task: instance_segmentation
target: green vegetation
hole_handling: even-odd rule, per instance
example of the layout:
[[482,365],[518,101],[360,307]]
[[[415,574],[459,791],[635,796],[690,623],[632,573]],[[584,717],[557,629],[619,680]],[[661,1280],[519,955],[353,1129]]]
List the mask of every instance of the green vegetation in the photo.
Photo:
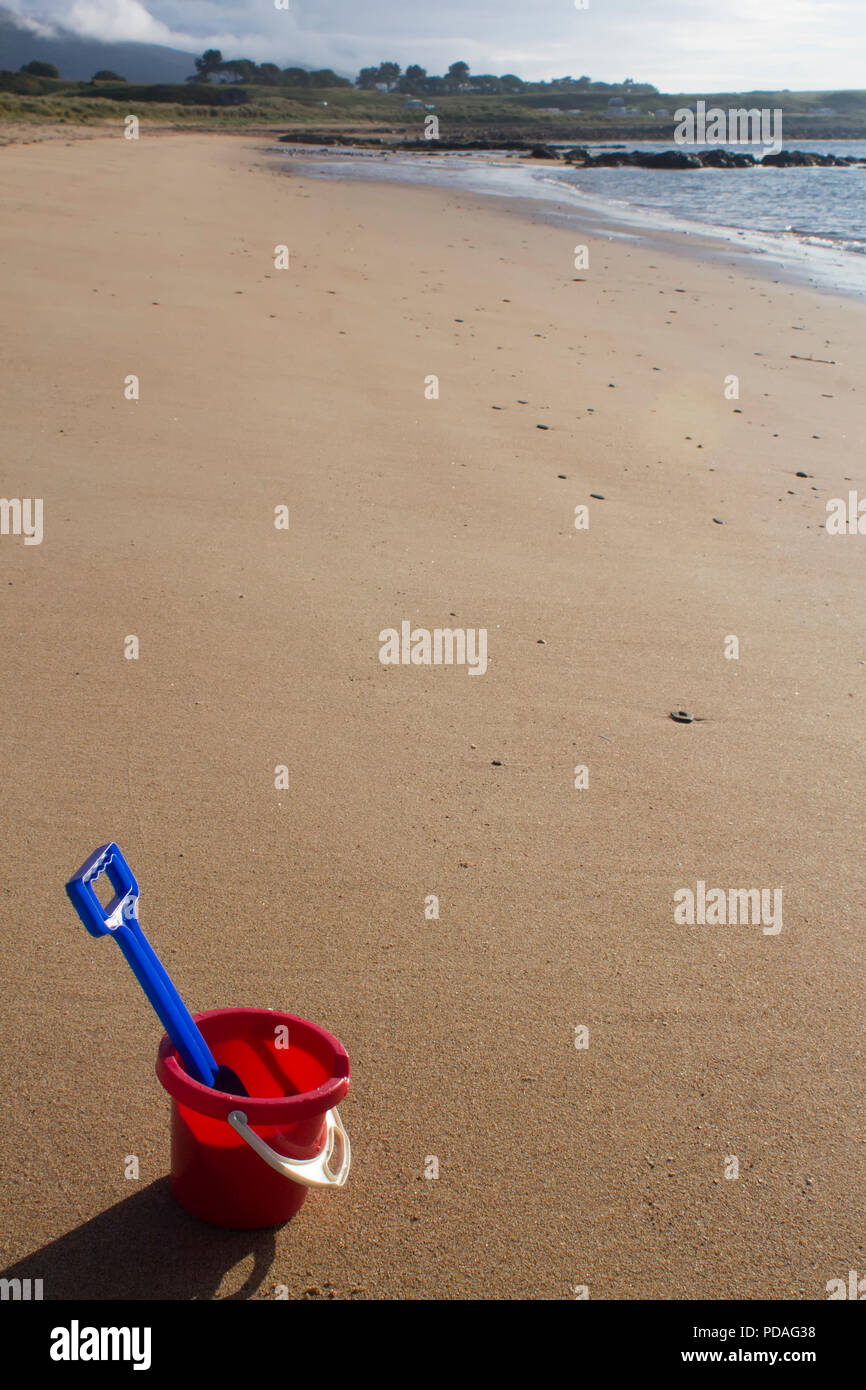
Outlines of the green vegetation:
[[352,84],[348,79],[339,77],[330,69],[311,71],[297,67],[291,67],[281,70],[273,63],[257,64],[251,60],[243,58],[224,60],[220,50],[207,50],[195,62],[196,72],[186,79],[189,83],[200,84],[209,83],[214,76],[219,82],[241,82],[274,87],[330,88],[335,87],[351,88]]
[[423,134],[426,105],[435,108],[443,140],[618,142],[650,139],[672,143],[676,110],[702,99],[714,107],[782,108],[785,144],[815,138],[866,138],[866,91],[710,93],[704,92],[660,93],[651,84],[594,82],[589,76],[559,78],[545,83],[526,83],[514,74],[473,76],[465,63],[453,62],[443,77],[432,77],[416,64],[402,72],[395,62],[361,70],[356,86],[328,70],[314,71],[240,59],[224,60],[219,50],[209,50],[195,61],[196,71],[182,84],[132,84],[110,70],[99,70],[91,82],[61,81],[51,64],[31,63],[17,73],[0,71],[0,120],[93,124],[120,123],[129,111],[140,115],[144,122],[187,128],[227,128],[309,133],[311,139],[344,133],[389,139],[416,138]]
[[35,60],[26,65],[22,66],[21,71],[35,77],[58,78],[60,77],[59,69],[53,64],[46,62]]

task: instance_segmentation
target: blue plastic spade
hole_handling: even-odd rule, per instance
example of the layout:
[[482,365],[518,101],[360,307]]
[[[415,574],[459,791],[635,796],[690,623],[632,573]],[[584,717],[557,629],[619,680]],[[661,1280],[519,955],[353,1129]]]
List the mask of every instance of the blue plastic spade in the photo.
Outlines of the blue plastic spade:
[[[143,933],[137,919],[139,890],[136,880],[118,846],[112,842],[97,849],[66,884],[66,891],[83,924],[93,936],[113,935],[190,1074],[204,1085],[226,1093],[245,1096],[250,1094],[232,1068],[217,1064],[205,1040],[164,968]],[[103,907],[92,886],[104,871],[116,894],[107,907]]]

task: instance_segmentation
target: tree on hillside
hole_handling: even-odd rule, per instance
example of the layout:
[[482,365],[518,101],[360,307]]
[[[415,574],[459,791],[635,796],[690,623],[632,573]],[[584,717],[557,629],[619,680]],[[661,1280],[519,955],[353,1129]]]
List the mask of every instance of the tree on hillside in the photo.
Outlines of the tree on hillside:
[[272,63],[263,63],[258,66],[253,80],[259,83],[271,85],[279,85],[282,80],[282,75],[277,65]]
[[403,94],[421,93],[426,90],[427,74],[425,69],[418,65],[410,65],[396,84],[396,89]]
[[208,82],[212,74],[216,73],[221,69],[223,62],[223,57],[220,50],[206,50],[201,57],[195,60],[196,74],[187,79],[190,82]]
[[257,70],[256,62],[243,58],[225,61],[220,63],[216,73],[221,76],[225,75],[229,80],[238,82],[255,80]]
[[309,72],[309,86],[319,88],[331,88],[349,86],[353,85],[348,80],[340,77],[330,69],[323,69]]
[[309,86],[309,73],[304,69],[297,67],[290,67],[282,70],[282,80],[287,85],[295,87],[305,87]]
[[102,69],[95,73],[92,79],[93,82],[108,81],[125,82],[126,78],[110,70]]
[[394,85],[400,77],[401,71],[400,65],[395,62],[384,62],[379,65],[377,78],[377,82],[381,84],[388,84],[389,87]]
[[358,87],[363,90],[370,90],[381,84],[386,85],[390,88],[394,86],[400,77],[401,71],[399,64],[392,62],[382,62],[377,68],[370,67],[361,69],[357,81]]
[[450,64],[446,75],[446,79],[451,85],[453,90],[457,90],[460,85],[465,84],[468,80],[470,73],[469,65],[461,61]]
[[473,75],[471,79],[471,88],[473,92],[489,95],[509,90],[503,84],[503,79],[493,74],[485,74],[483,75]]
[[53,64],[37,60],[33,60],[28,64],[21,67],[20,71],[36,77],[60,78],[60,73],[58,68]]

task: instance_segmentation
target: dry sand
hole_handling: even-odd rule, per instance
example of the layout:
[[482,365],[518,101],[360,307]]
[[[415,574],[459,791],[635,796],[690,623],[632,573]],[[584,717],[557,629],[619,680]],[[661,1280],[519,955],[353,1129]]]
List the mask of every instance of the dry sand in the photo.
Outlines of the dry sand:
[[[862,451],[863,306],[663,251],[593,240],[589,269],[573,269],[575,235],[511,204],[430,189],[324,183],[286,175],[255,140],[148,136],[6,147],[1,156],[3,495],[44,498],[44,543],[3,535],[3,1264],[45,1281],[45,1297],[168,1299],[289,1296],[567,1298],[582,1284],[594,1299],[824,1298],[826,1281],[863,1267],[862,843],[863,537],[826,534],[825,500],[866,488]],[[193,1009],[255,1003],[306,1015],[337,1033],[352,1054],[353,1088],[341,1111],[354,1143],[354,1171],[342,1193],[312,1194],[297,1220],[276,1233],[222,1233],[187,1218],[168,1195],[168,1103],[152,1072],[160,1029],[114,946],[88,938],[63,897],[63,882],[90,849],[112,837],[122,845],[142,884],[141,921]],[[489,671],[380,665],[378,633],[407,619],[420,626],[487,627]],[[703,879],[710,887],[784,889],[784,927],[676,925],[672,894]],[[707,721],[679,726],[666,716],[680,705]],[[574,506],[590,505],[590,530],[574,530]],[[274,269],[276,244],[291,247],[290,270]],[[290,531],[274,529],[277,505],[290,506]],[[122,395],[129,373],[140,376],[140,401]],[[289,767],[290,791],[274,790],[276,765]],[[439,895],[440,919],[425,920],[425,895]],[[573,789],[575,766],[589,766],[589,790]],[[722,393],[729,373],[740,375],[740,400]],[[424,399],[428,375],[440,377],[440,399]]]

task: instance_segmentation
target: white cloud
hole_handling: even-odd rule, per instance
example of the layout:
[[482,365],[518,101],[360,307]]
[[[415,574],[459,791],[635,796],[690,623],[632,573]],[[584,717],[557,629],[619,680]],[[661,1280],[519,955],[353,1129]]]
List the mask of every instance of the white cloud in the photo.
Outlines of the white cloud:
[[73,0],[72,6],[64,7],[64,17],[61,22],[76,33],[89,37],[113,41],[124,40],[152,43],[173,44],[175,36],[169,26],[157,19],[137,0]]
[[20,27],[42,37],[53,37],[56,33],[56,27],[48,20],[36,18],[24,12],[17,0],[6,0],[5,4],[0,9],[4,9],[13,15]]
[[438,73],[457,58],[467,60],[474,71],[516,72],[531,79],[585,73],[610,81],[629,75],[670,90],[859,86],[862,82],[861,54],[866,33],[866,6],[862,0],[687,0],[590,0],[589,10],[576,11],[572,0],[417,0],[292,0],[289,11],[276,10],[270,0],[167,0],[5,0],[35,27],[36,22],[63,26],[88,37],[160,43],[197,52],[215,46],[229,56],[334,67],[345,72],[386,59],[419,63]]

